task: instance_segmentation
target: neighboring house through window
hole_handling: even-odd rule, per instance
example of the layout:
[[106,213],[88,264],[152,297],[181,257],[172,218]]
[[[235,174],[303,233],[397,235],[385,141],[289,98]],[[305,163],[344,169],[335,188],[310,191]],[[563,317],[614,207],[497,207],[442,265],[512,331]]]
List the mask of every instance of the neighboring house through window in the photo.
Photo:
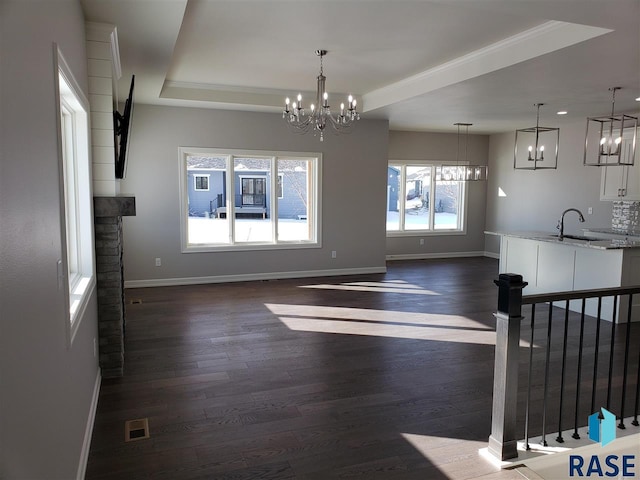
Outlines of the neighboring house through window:
[[306,153],[225,150],[210,148],[190,148],[184,147],[180,149],[182,214],[182,252],[206,251],[320,247],[320,153]]
[[465,182],[451,181],[440,181],[436,179],[436,164],[414,161],[409,162],[393,161],[389,163],[387,174],[387,182],[386,221],[388,235],[408,235],[436,233],[463,233],[465,229]]

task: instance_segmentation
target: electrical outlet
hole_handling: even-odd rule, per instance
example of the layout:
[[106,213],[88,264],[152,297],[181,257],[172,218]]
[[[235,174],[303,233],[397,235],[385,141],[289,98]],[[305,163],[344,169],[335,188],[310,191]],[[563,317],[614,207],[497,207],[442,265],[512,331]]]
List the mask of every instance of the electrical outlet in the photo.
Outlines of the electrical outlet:
[[419,243],[422,247],[425,243],[425,240],[426,239],[422,238],[419,241]]
[[337,250],[336,252],[335,250],[331,252],[331,258],[336,258],[337,256]]
[[161,265],[161,258],[155,258],[155,265],[156,267],[160,267]]
[[593,214],[593,209],[592,207],[588,207],[588,214],[591,215]]

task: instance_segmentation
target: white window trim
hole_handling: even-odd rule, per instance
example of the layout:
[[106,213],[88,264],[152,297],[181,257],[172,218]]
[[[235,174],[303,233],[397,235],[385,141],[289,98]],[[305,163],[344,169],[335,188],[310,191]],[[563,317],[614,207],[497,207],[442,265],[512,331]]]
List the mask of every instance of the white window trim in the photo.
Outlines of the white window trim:
[[[193,175],[194,185],[194,191],[209,191],[210,189],[210,174],[198,174],[194,173]],[[207,180],[207,187],[206,189],[197,187],[197,178],[201,178],[206,176]]]
[[[178,163],[179,175],[181,246],[181,253],[221,252],[226,251],[249,251],[291,249],[321,248],[322,202],[321,194],[322,176],[322,152],[295,152],[227,149],[192,147],[179,147],[179,159]],[[231,168],[234,157],[244,157],[271,158],[271,172],[275,171],[276,165],[276,158],[282,160],[302,159],[313,160],[310,164],[315,181],[310,184],[309,198],[315,198],[308,220],[311,226],[311,240],[305,241],[277,241],[277,221],[272,222],[273,228],[271,242],[250,243],[246,242],[239,242],[227,244],[215,244],[195,246],[188,244],[188,233],[187,229],[188,215],[188,193],[186,189],[188,172],[186,161],[187,156],[196,154],[213,155],[227,158],[227,167]],[[227,174],[226,178],[228,198],[235,198],[235,175]],[[235,211],[234,202],[227,202],[227,218],[235,218]],[[277,201],[270,202],[271,214],[272,218],[277,219]],[[275,176],[271,175],[271,193],[276,199]],[[235,235],[235,222],[231,221],[229,225],[229,232],[232,239]]]
[[[468,187],[467,182],[460,182],[462,189],[462,199],[460,203],[463,207],[463,210],[458,212],[460,228],[454,229],[449,229],[435,228],[435,210],[430,207],[429,212],[431,229],[399,230],[386,230],[386,237],[405,237],[428,236],[445,236],[466,235],[467,231],[468,191]],[[401,168],[400,176],[398,198],[402,199],[406,198],[406,166],[432,167],[431,176],[431,183],[430,187],[434,187],[437,183],[435,179],[435,173],[436,167],[442,166],[444,162],[437,162],[422,160],[389,160],[387,167]],[[400,202],[399,216],[400,226],[403,228],[405,208],[404,202]],[[429,197],[429,205],[433,205],[435,200],[435,188],[430,188]],[[466,162],[460,162],[461,165]],[[388,207],[386,204],[385,211]]]
[[[54,43],[54,82],[56,97],[59,167],[59,186],[62,193],[60,205],[62,257],[58,264],[59,288],[64,290],[66,307],[65,326],[68,348],[70,348],[84,316],[89,300],[96,289],[95,268],[91,166],[89,102],[73,75],[58,46]],[[69,176],[69,158],[74,163]],[[68,214],[68,201],[73,210]],[[70,249],[68,237],[73,237]]]

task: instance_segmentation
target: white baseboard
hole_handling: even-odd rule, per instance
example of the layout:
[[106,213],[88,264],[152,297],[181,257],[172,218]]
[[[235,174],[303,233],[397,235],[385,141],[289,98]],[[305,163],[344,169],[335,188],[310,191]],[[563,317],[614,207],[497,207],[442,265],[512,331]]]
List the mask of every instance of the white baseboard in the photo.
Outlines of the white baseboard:
[[386,273],[386,266],[379,267],[368,267],[341,269],[336,269],[301,271],[277,272],[246,274],[212,276],[200,277],[190,277],[125,281],[125,288],[138,288],[168,286],[193,285],[198,284],[221,283],[283,279],[334,276]]
[[470,251],[468,252],[457,252],[435,253],[406,254],[397,254],[387,255],[386,258],[388,260],[407,260],[430,259],[450,258],[471,257],[481,257],[485,256],[485,251]]
[[485,258],[486,257],[497,259],[500,259],[500,255],[499,253],[495,253],[487,251],[485,251],[484,254]]
[[77,480],[83,480],[85,477],[89,454],[93,429],[97,408],[101,383],[101,371],[99,367],[94,385],[93,394],[86,426],[77,474]]

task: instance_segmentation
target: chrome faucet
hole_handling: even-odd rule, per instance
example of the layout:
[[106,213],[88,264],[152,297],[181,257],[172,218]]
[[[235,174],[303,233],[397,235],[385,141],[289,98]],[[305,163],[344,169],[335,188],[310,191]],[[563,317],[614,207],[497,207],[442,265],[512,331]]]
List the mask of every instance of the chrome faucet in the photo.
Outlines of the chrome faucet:
[[576,212],[579,216],[579,221],[581,222],[585,222],[585,220],[583,214],[578,209],[574,208],[570,208],[568,209],[567,209],[563,212],[556,228],[559,229],[559,233],[558,238],[559,240],[563,240],[564,234],[564,218],[565,214],[571,211],[572,211]]

